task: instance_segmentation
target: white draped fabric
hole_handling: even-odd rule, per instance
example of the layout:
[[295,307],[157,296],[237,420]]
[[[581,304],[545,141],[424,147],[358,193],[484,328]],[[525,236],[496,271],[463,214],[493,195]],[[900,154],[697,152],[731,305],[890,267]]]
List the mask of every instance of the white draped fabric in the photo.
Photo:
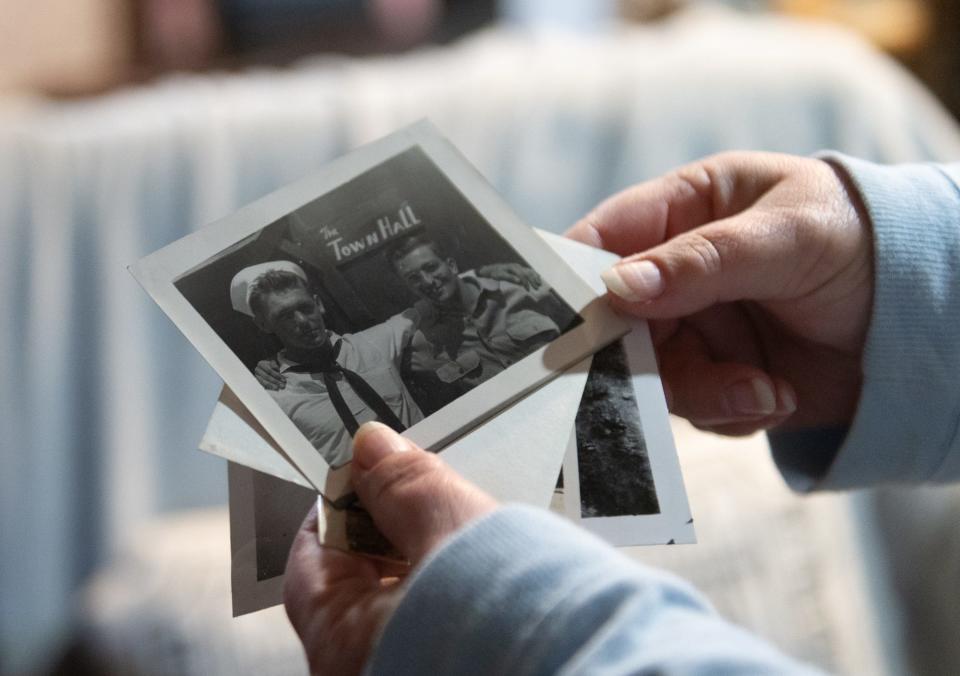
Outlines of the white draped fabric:
[[829,147],[882,162],[960,157],[960,134],[946,115],[908,75],[858,41],[831,29],[697,8],[665,24],[578,39],[494,30],[449,47],[373,59],[323,58],[290,69],[177,77],[95,98],[69,102],[25,101],[0,111],[0,416],[3,432],[0,466],[0,667],[14,669],[40,664],[68,625],[69,593],[148,517],[157,512],[224,502],[225,478],[222,462],[194,451],[219,390],[219,379],[124,270],[139,257],[311,171],[351,148],[423,116],[430,116],[530,224],[560,232],[606,194],[699,156],[732,147],[808,153]]

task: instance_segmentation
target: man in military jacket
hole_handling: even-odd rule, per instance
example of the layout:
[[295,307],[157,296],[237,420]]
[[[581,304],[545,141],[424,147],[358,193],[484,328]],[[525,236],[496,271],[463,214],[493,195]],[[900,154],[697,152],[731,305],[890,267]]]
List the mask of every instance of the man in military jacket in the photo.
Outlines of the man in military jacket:
[[388,252],[387,257],[396,272],[421,299],[416,306],[420,319],[405,355],[403,369],[404,378],[414,396],[426,412],[436,410],[474,387],[498,374],[579,322],[579,317],[541,280],[527,286],[468,274],[459,274],[459,265],[433,241],[421,236],[411,236],[401,241]]

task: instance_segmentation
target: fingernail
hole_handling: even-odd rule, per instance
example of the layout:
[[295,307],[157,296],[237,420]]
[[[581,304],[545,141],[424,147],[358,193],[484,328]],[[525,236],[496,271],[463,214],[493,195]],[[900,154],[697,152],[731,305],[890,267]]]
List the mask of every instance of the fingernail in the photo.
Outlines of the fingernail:
[[378,422],[366,422],[358,429],[353,440],[353,460],[362,470],[369,470],[386,457],[394,453],[409,451],[412,447],[410,442],[387,426]]
[[783,413],[790,414],[794,413],[797,409],[798,404],[794,393],[791,387],[783,383],[782,383],[777,386],[778,397],[781,403],[780,409]]
[[776,408],[776,396],[772,388],[765,380],[758,378],[753,378],[737,382],[727,388],[725,395],[728,405],[733,413],[741,415],[768,415],[774,412]]
[[665,284],[661,273],[656,264],[646,259],[641,261],[617,264],[601,273],[601,277],[610,292],[627,301],[633,302],[646,301],[657,297],[663,292]]

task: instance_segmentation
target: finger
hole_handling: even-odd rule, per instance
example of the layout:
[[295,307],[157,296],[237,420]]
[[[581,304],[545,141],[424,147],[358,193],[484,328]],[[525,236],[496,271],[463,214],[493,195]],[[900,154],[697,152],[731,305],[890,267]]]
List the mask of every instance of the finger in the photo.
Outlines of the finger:
[[671,391],[671,412],[686,418],[699,427],[709,427],[737,423],[757,423],[773,416],[788,416],[796,410],[796,398],[792,387],[784,381],[773,378],[762,370],[749,364],[713,361],[700,336],[688,326],[684,326],[659,349],[661,376]]
[[727,436],[746,436],[774,428],[784,423],[793,416],[793,409],[797,405],[789,402],[796,402],[796,396],[791,386],[784,380],[775,378],[774,381],[777,389],[778,405],[777,410],[771,415],[757,419],[741,420],[716,424],[711,426],[703,425],[697,425],[700,429]]
[[286,379],[281,370],[281,364],[276,354],[273,358],[271,363],[272,367],[272,371],[269,372],[274,381],[277,386],[277,388],[282,390],[286,385]]
[[501,280],[528,289],[528,279],[525,275],[519,274],[511,270],[501,275]]
[[782,156],[762,153],[723,153],[685,166],[667,175],[629,188],[606,200],[569,230],[565,235],[576,240],[626,257],[660,244],[675,235],[739,212],[751,204],[783,175]]
[[272,371],[258,364],[255,370],[255,375],[263,387],[272,390],[281,390],[285,385],[285,379],[282,375],[273,373]]
[[286,575],[297,583],[297,587],[303,591],[316,590],[349,578],[360,580],[372,588],[378,587],[382,577],[389,575],[394,576],[402,569],[371,558],[357,556],[322,544],[318,534],[318,513],[315,504],[308,514],[294,539],[287,562]]
[[288,614],[294,623],[309,609],[304,605],[311,599],[319,595],[331,582],[335,582],[345,577],[356,577],[369,580],[370,584],[379,579],[373,563],[334,549],[325,547],[321,544],[318,535],[318,511],[316,503],[308,513],[295,537],[288,556],[285,574],[284,598]]
[[376,568],[382,584],[389,580],[401,580],[409,575],[411,571],[411,567],[408,562],[398,561],[391,559],[384,559],[368,557],[372,561]]
[[[679,329],[682,323],[677,319],[666,319],[662,320],[652,320],[647,323],[650,331],[652,341],[655,347],[658,347],[672,337]],[[613,304],[616,304],[617,300],[611,296]]]
[[470,521],[495,509],[496,503],[492,498],[459,476],[436,455],[422,450],[384,425],[377,423],[367,423],[359,429],[354,439],[352,470],[353,484],[362,502],[383,534],[414,564],[447,537]]
[[521,267],[516,271],[515,279],[511,281],[529,291],[536,289],[541,284],[541,278],[536,272],[529,268]]
[[786,421],[790,416],[773,416],[754,421],[745,421],[721,424],[710,426],[697,426],[699,429],[721,435],[738,437],[747,436],[774,428]]
[[[716,222],[678,236],[639,255],[628,257],[603,273],[602,277],[610,292],[621,301],[618,305],[625,311],[644,317],[663,318],[684,316],[720,302],[739,300],[771,301],[801,296],[814,281],[803,273],[810,263],[805,259],[818,257],[821,250],[797,242],[798,230],[791,222],[776,215],[751,211],[736,217]],[[804,251],[808,256],[798,256],[797,251]]]
[[317,511],[315,506],[308,515],[296,536],[288,558],[283,591],[285,609],[292,625],[304,644],[312,673],[359,673],[370,651],[374,638],[398,604],[402,589],[396,585],[384,585],[376,563],[368,559],[320,545],[317,535]]
[[693,176],[677,172],[627,189],[606,200],[567,231],[566,236],[580,242],[624,256],[648,249],[664,241],[672,225],[682,222],[693,228],[710,220],[712,213],[709,197],[709,185]]

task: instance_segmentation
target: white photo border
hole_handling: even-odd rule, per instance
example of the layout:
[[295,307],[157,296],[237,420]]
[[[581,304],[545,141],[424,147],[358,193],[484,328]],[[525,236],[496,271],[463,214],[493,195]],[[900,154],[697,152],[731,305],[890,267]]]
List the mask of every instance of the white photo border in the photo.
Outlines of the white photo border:
[[[570,420],[571,431],[563,464],[564,492],[563,498],[564,514],[579,525],[617,547],[660,544],[691,544],[696,542],[695,530],[659,373],[656,355],[647,322],[638,318],[629,321],[630,331],[622,339],[630,379],[637,405],[641,428],[647,448],[648,459],[660,510],[658,514],[582,518],[581,513],[579,476],[575,422]],[[579,271],[598,293],[604,288],[598,272],[616,261],[616,256],[583,245],[558,235],[540,231],[540,236],[574,268]],[[606,266],[600,263],[606,257]]]
[[632,387],[636,400],[651,473],[660,511],[654,514],[583,517],[581,503],[577,435],[574,429],[563,463],[564,490],[563,495],[564,515],[582,527],[618,547],[661,544],[691,544],[696,542],[694,524],[686,492],[647,324],[642,321],[634,321],[630,332],[622,340]]
[[254,470],[242,465],[228,461],[228,491],[231,552],[231,596],[233,617],[255,612],[282,603],[282,590],[286,575],[282,574],[262,580],[257,579],[257,546],[254,492]]

